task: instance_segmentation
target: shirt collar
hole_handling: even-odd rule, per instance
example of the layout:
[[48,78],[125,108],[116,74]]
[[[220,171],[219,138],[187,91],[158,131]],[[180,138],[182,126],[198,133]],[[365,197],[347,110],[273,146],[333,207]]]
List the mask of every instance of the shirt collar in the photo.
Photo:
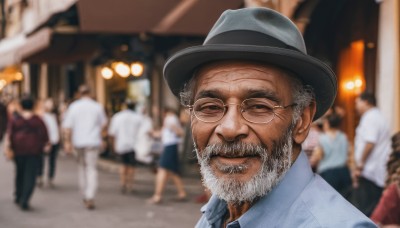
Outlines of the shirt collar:
[[224,216],[227,209],[227,205],[226,202],[218,198],[218,197],[214,195],[213,194],[208,202],[208,203],[201,208],[201,211],[205,216],[209,224],[213,224],[217,222],[218,221],[222,220],[223,215]]
[[84,101],[92,101],[93,99],[91,97],[87,96],[83,96],[81,97],[77,100]]
[[309,164],[307,156],[302,151],[299,156],[279,184],[269,193],[261,199],[243,215],[239,219],[240,226],[252,227],[252,224],[260,224],[260,220],[269,221],[276,221],[282,214],[287,212],[289,207],[294,203],[304,189],[312,179],[313,175],[314,175]]
[[[238,220],[241,227],[254,227],[262,221],[276,221],[282,214],[287,212],[288,209],[298,197],[311,180],[314,174],[313,174],[306,155],[302,151],[290,169],[285,175],[281,181],[273,190],[263,197],[243,215]],[[208,203],[200,209],[205,215],[210,225],[213,224],[224,216],[225,212],[227,209],[227,203],[215,196],[212,196]]]

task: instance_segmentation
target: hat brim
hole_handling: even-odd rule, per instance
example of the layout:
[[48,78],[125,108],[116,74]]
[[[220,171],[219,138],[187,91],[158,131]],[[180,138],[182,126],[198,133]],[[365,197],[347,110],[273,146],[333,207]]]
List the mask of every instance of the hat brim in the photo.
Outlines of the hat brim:
[[319,60],[312,57],[293,50],[273,47],[244,45],[233,45],[228,44],[224,45],[207,45],[191,47],[178,52],[168,59],[164,67],[164,77],[169,87],[174,95],[179,98],[179,94],[183,88],[184,84],[193,77],[193,73],[195,69],[205,63],[226,60],[241,60],[263,62],[269,63],[288,70],[292,72],[306,85],[310,85],[313,89],[315,96],[317,109],[313,120],[315,120],[322,116],[332,105],[336,96],[337,90],[336,76],[329,67]]

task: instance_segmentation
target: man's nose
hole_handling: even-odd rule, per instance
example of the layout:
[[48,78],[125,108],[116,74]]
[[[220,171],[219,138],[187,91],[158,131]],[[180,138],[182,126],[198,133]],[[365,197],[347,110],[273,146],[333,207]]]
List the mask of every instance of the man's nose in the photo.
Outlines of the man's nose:
[[249,132],[249,128],[247,124],[246,120],[244,120],[241,114],[240,108],[234,106],[230,106],[226,112],[224,116],[218,123],[218,125],[215,130],[217,135],[225,141],[230,142],[238,140],[247,137]]

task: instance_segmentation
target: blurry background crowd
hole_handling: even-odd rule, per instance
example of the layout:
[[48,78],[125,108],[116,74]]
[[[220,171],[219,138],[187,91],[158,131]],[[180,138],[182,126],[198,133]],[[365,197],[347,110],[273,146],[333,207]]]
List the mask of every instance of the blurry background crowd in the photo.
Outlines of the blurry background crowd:
[[[165,116],[164,108],[170,108],[178,120],[182,132],[177,131],[180,174],[198,178],[196,161],[188,125],[189,117],[167,88],[162,77],[162,68],[167,58],[173,53],[188,46],[201,44],[210,27],[224,10],[258,6],[271,8],[279,11],[293,20],[303,34],[309,54],[322,60],[335,71],[338,81],[338,95],[331,111],[314,123],[308,139],[303,145],[316,172],[320,174],[347,199],[361,208],[367,208],[362,211],[371,217],[382,194],[390,198],[381,202],[386,211],[379,209],[374,216],[375,220],[384,224],[389,211],[394,212],[394,218],[399,218],[399,171],[400,86],[400,3],[396,0],[211,0],[175,0],[153,1],[129,0],[108,1],[104,0],[0,0],[0,137],[6,134],[8,124],[23,112],[24,106],[41,119],[46,126],[47,139],[40,154],[46,152],[39,164],[47,160],[52,168],[49,174],[39,171],[35,177],[39,186],[45,183],[51,185],[56,172],[57,153],[64,153],[63,120],[70,104],[81,98],[78,86],[85,84],[91,89],[90,97],[100,105],[107,120],[102,131],[100,160],[124,162],[115,151],[109,132],[111,120],[115,114],[127,109],[127,99],[135,104],[134,111],[143,123],[147,121],[149,131],[140,130],[143,138],[148,137],[139,148],[146,148],[136,163],[157,170],[160,155],[165,147],[161,139]],[[168,172],[160,173],[158,187],[150,201],[157,204],[161,201],[160,191]],[[354,189],[362,189],[365,185],[370,191],[359,193],[355,195],[374,194],[366,203],[354,198]],[[360,154],[363,149],[372,146],[367,142],[374,143],[371,154],[376,154],[369,165]],[[184,185],[175,179],[179,190],[178,199],[185,199]],[[32,104],[24,103],[24,98],[34,99]],[[203,202],[209,196],[205,194],[198,199]],[[127,169],[123,172],[132,178]]]

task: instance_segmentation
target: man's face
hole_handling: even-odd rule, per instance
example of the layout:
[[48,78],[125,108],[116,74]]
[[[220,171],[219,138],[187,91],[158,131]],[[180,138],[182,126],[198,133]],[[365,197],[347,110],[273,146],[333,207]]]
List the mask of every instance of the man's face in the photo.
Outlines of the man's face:
[[367,105],[368,103],[360,98],[361,97],[357,97],[355,101],[355,106],[356,110],[358,113],[358,114],[362,115],[365,111],[367,109]]
[[[292,108],[282,109],[276,109],[275,118],[267,124],[259,124],[251,123],[243,118],[238,107],[234,105],[228,105],[226,113],[222,119],[213,123],[202,122],[192,115],[192,133],[204,181],[207,186],[212,192],[228,202],[252,201],[256,197],[262,196],[271,190],[290,167],[292,160]],[[198,73],[194,97],[195,101],[201,98],[208,97],[221,99],[225,104],[241,104],[243,100],[250,98],[265,98],[277,105],[286,106],[293,103],[291,92],[291,78],[280,69],[270,66],[249,63],[227,62],[219,62],[202,68]]]

